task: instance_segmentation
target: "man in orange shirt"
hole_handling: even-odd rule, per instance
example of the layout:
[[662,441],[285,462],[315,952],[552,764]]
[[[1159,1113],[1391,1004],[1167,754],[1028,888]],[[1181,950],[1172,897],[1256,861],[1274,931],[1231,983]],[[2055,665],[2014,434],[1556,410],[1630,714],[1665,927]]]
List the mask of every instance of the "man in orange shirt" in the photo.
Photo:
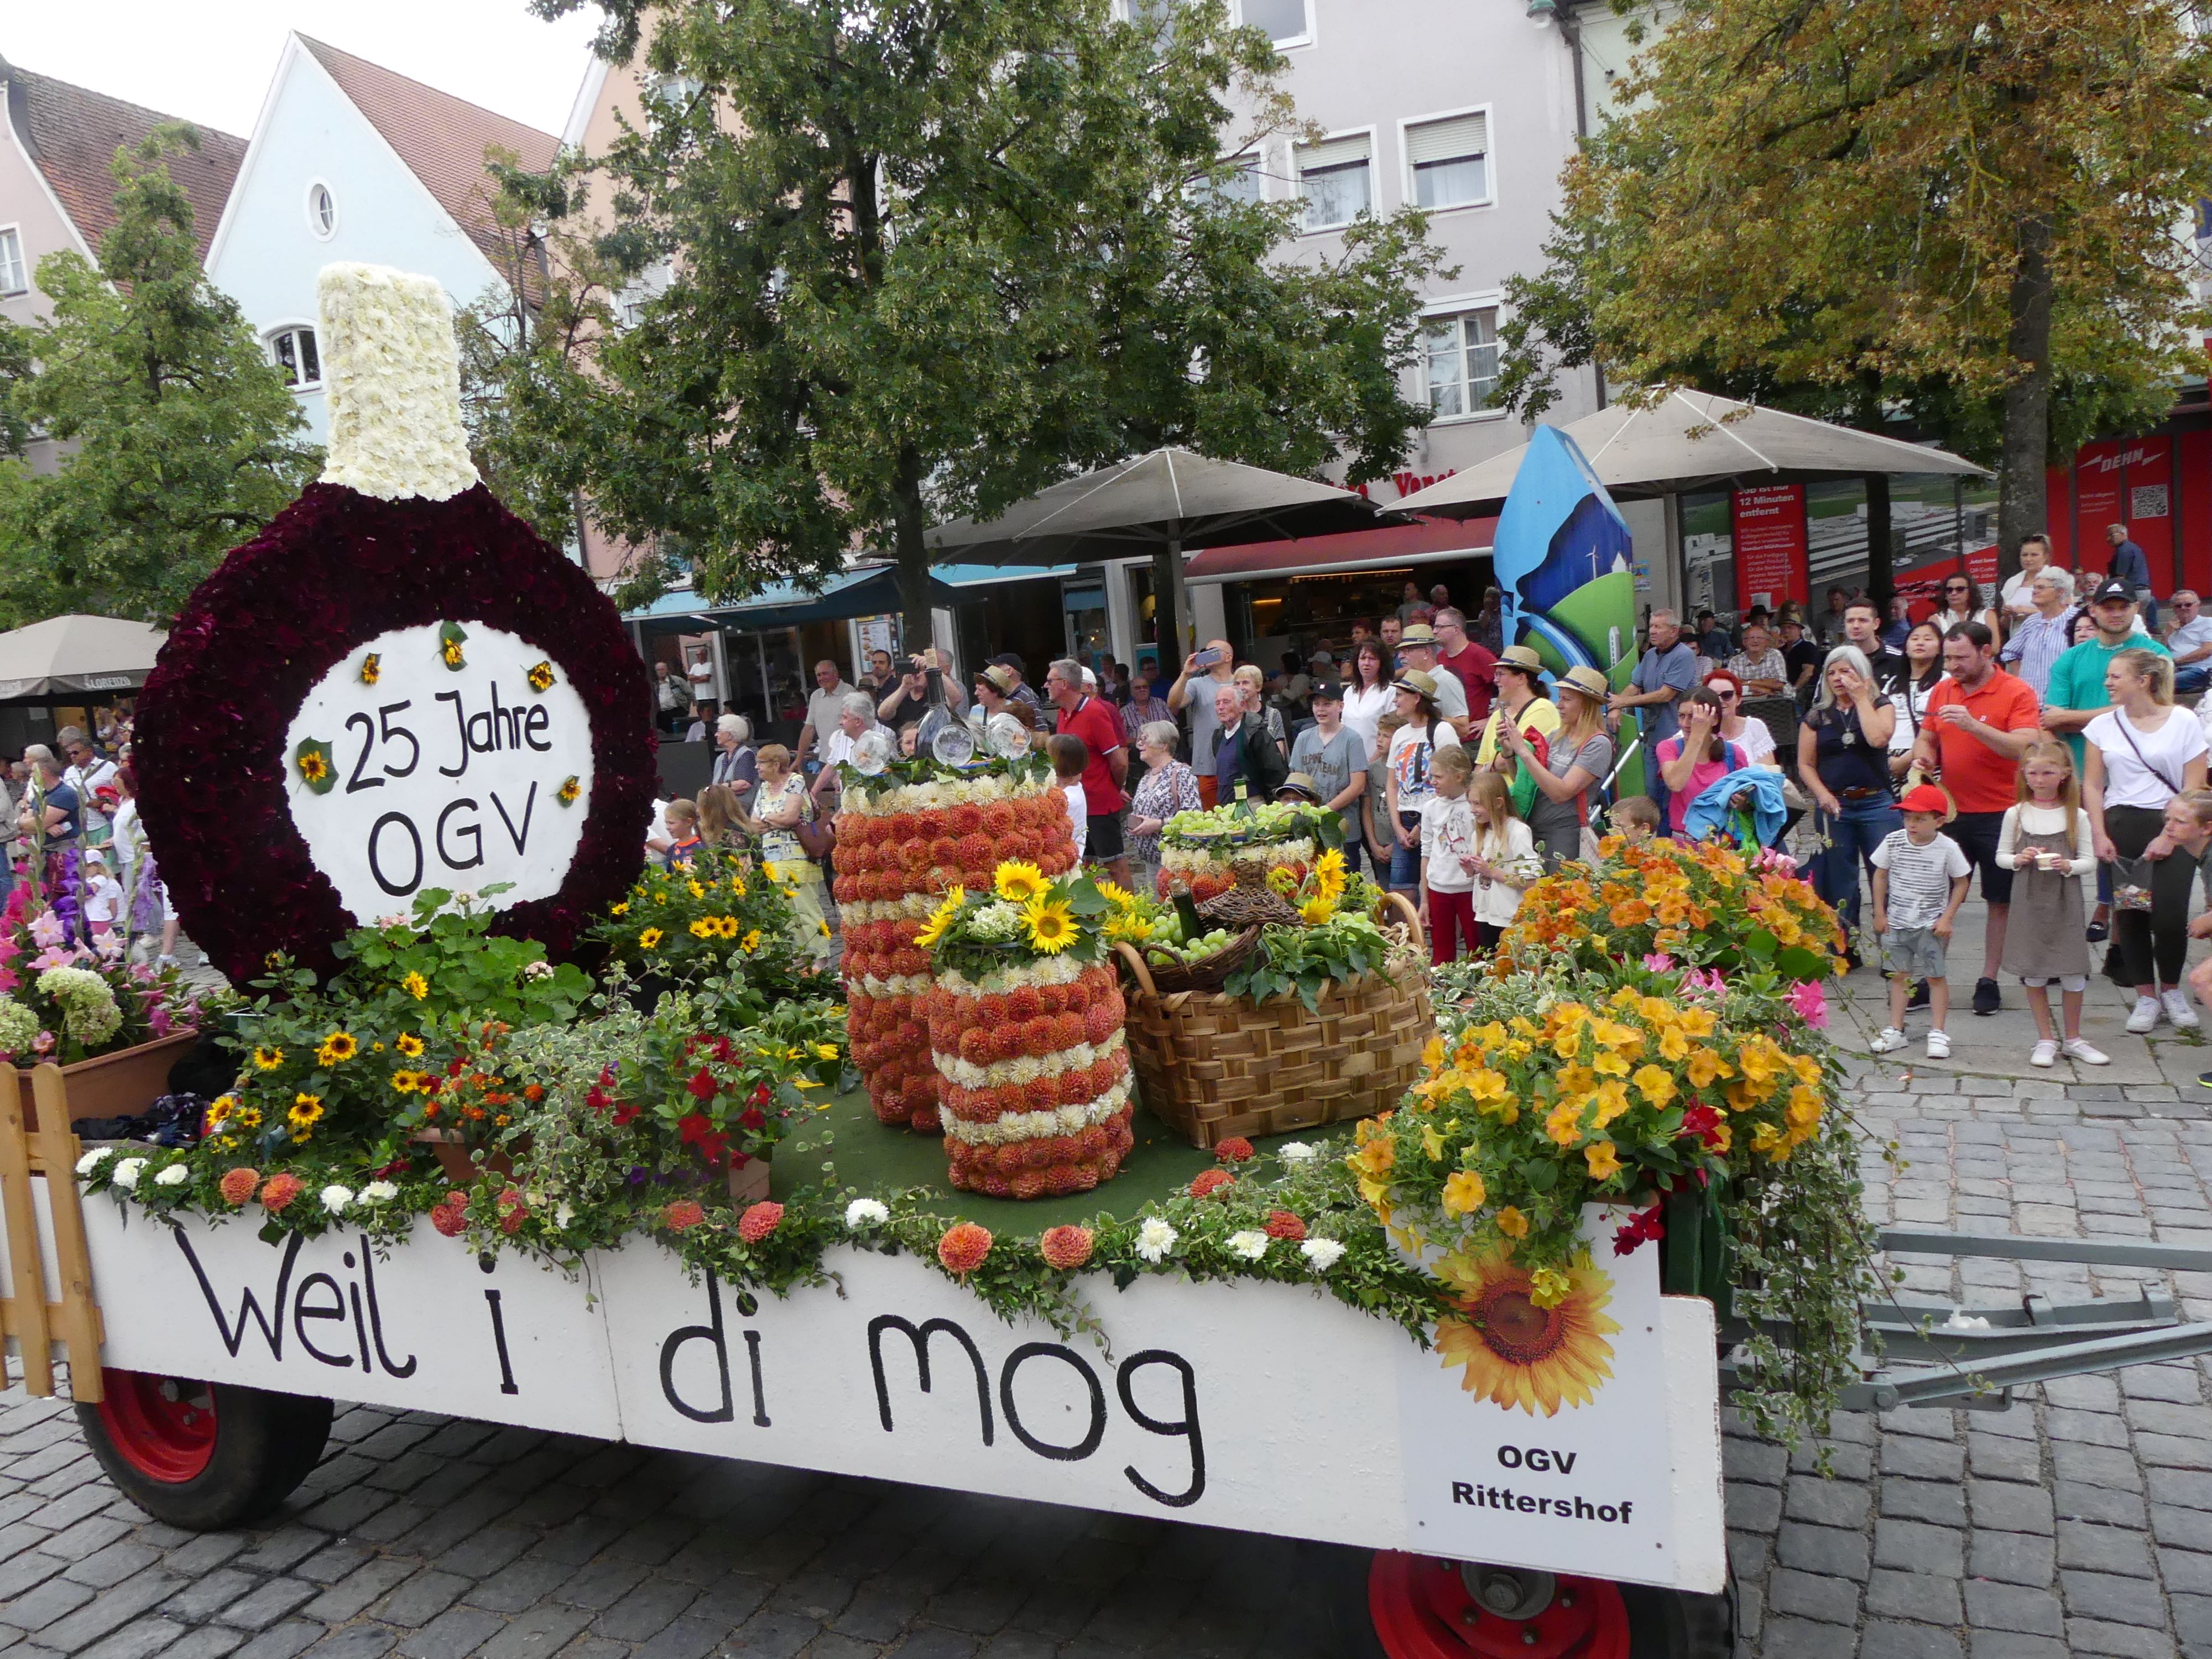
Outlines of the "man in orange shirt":
[[1917,768],[1939,774],[1958,811],[1947,831],[1980,872],[1981,890],[1987,909],[1984,972],[1977,982],[1972,1006],[1976,1015],[1995,1014],[2002,1006],[1996,972],[2002,959],[2013,874],[1996,863],[2003,814],[2018,800],[2016,780],[2020,759],[2040,734],[2039,702],[2029,685],[1996,666],[1995,635],[1979,621],[1954,624],[1946,634],[1943,657],[1947,677],[1932,691],[1912,760]]

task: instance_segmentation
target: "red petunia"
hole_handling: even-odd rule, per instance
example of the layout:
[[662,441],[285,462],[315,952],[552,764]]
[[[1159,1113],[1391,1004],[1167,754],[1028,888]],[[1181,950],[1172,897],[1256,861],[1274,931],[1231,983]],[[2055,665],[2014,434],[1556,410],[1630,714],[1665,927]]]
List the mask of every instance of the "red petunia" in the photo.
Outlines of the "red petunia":
[[1072,1272],[1083,1267],[1091,1258],[1094,1247],[1094,1236],[1091,1230],[1080,1226],[1064,1224],[1048,1230],[1040,1239],[1040,1252],[1048,1265],[1059,1271]]
[[1245,1138],[1231,1136],[1220,1140],[1214,1149],[1216,1158],[1224,1163],[1238,1164],[1249,1160],[1255,1153],[1252,1143]]
[[1188,1189],[1190,1196],[1200,1200],[1233,1187],[1236,1178],[1225,1170],[1212,1169],[1201,1172],[1191,1182]]
[[774,1232],[786,1213],[782,1205],[770,1201],[755,1203],[746,1209],[739,1221],[738,1231],[740,1238],[749,1245],[759,1244]]
[[948,1229],[940,1239],[937,1251],[939,1260],[948,1271],[962,1277],[981,1267],[993,1245],[993,1236],[987,1229],[970,1222],[958,1222]]
[[713,1098],[718,1091],[720,1085],[710,1071],[702,1066],[687,1082],[686,1090],[696,1098],[703,1102]]
[[1721,1114],[1717,1109],[1705,1105],[1697,1105],[1684,1113],[1681,1133],[1686,1136],[1694,1136],[1708,1147],[1719,1151],[1723,1135],[1718,1132],[1723,1120]]
[[1280,1208],[1270,1212],[1264,1224],[1264,1230],[1270,1238],[1294,1242],[1303,1241],[1307,1236],[1307,1229],[1302,1218],[1293,1212]]
[[663,1211],[663,1223],[670,1231],[680,1232],[702,1224],[706,1217],[702,1204],[691,1200],[679,1200],[667,1205]]

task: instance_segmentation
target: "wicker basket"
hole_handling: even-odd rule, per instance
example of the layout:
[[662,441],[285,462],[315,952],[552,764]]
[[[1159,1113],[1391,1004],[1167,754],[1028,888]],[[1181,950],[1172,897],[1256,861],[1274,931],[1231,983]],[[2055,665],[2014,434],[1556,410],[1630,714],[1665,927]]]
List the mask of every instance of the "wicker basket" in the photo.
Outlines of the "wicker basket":
[[1262,930],[1255,926],[1243,931],[1222,949],[1203,957],[1187,960],[1180,957],[1165,946],[1146,946],[1144,964],[1155,995],[1186,991],[1218,991],[1231,975],[1247,964],[1262,946]]
[[[1155,1115],[1203,1149],[1226,1139],[1287,1133],[1370,1115],[1392,1108],[1420,1075],[1422,1049],[1436,1031],[1425,965],[1410,950],[1393,962],[1393,977],[1372,974],[1329,985],[1312,1013],[1294,993],[1261,1003],[1199,991],[1163,992],[1134,949],[1117,945],[1135,983],[1127,996],[1127,1040],[1144,1101]],[[1415,942],[1420,937],[1413,907],[1393,895]]]

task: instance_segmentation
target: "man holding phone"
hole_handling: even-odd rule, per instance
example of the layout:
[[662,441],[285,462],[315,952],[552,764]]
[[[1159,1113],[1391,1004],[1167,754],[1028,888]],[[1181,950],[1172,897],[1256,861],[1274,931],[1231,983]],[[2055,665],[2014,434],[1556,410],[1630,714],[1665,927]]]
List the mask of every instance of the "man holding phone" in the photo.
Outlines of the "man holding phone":
[[[1187,659],[1182,671],[1168,691],[1167,701],[1172,711],[1190,711],[1192,755],[1200,762],[1212,755],[1214,733],[1220,728],[1215,708],[1215,695],[1224,687],[1233,689],[1234,657],[1227,641],[1216,639]],[[1211,769],[1200,769],[1199,781],[1202,802],[1208,809],[1215,805],[1216,780]]]

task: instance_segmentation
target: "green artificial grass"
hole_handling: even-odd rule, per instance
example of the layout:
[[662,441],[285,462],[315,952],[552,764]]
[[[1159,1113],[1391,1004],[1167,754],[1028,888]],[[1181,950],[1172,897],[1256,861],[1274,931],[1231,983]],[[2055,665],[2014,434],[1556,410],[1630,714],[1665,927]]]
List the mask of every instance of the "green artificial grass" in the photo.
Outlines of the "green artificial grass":
[[[938,1206],[946,1216],[974,1221],[996,1232],[1026,1233],[1105,1215],[1123,1218],[1185,1187],[1201,1170],[1217,1165],[1213,1153],[1200,1150],[1138,1104],[1132,1121],[1135,1144],[1115,1178],[1087,1193],[1030,1200],[1004,1200],[956,1190],[950,1185],[941,1138],[883,1126],[877,1121],[863,1091],[839,1095],[776,1149],[772,1166],[773,1194],[781,1200],[803,1187],[892,1190],[924,1187],[938,1196]],[[1262,1157],[1277,1139],[1320,1144],[1352,1138],[1353,1125],[1348,1121],[1255,1142]]]

